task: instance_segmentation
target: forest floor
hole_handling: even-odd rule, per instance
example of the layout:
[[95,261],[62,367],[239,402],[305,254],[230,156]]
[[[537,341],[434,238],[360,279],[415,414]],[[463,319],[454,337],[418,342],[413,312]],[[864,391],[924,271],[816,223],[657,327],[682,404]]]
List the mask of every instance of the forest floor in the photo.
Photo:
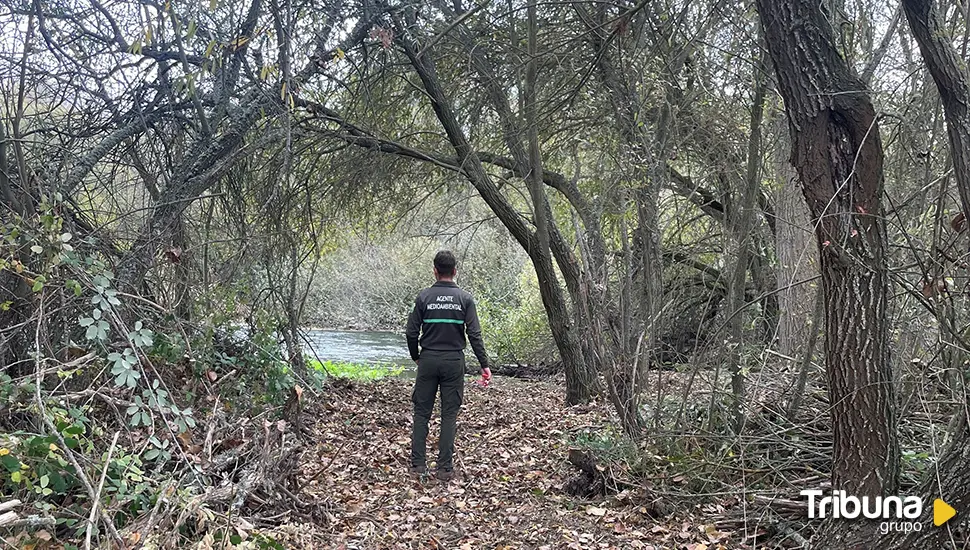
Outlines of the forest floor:
[[[390,379],[370,383],[334,384],[327,399],[303,412],[306,424],[312,433],[315,449],[305,454],[302,466],[303,492],[324,506],[326,521],[316,525],[286,525],[273,534],[293,548],[451,548],[517,548],[641,548],[701,550],[739,546],[736,534],[719,531],[714,524],[723,507],[711,504],[699,505],[693,511],[656,514],[656,497],[651,505],[645,487],[630,486],[612,495],[590,499],[572,497],[562,487],[580,471],[567,461],[568,450],[592,434],[617,432],[606,404],[565,408],[562,383],[497,378],[489,388],[481,388],[466,377],[465,403],[460,416],[456,450],[456,478],[445,484],[431,476],[417,477],[408,473],[411,421],[410,380]],[[438,420],[434,419],[429,438],[429,460],[435,458]]]

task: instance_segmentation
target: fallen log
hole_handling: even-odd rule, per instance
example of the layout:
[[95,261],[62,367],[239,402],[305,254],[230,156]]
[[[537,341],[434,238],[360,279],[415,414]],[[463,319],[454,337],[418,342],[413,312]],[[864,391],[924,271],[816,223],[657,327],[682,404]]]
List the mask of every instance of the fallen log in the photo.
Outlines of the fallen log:
[[16,499],[0,503],[0,528],[6,528],[8,529],[22,527],[30,528],[45,527],[53,527],[56,523],[56,519],[52,517],[44,517],[36,515],[32,515],[25,517],[21,517],[15,510],[22,505],[21,501]]
[[[544,378],[556,375],[564,371],[562,363],[557,361],[552,363],[527,364],[515,363],[496,364],[491,366],[490,370],[493,375],[524,379],[531,379]],[[478,368],[470,365],[466,369],[466,374],[475,375],[479,374]]]

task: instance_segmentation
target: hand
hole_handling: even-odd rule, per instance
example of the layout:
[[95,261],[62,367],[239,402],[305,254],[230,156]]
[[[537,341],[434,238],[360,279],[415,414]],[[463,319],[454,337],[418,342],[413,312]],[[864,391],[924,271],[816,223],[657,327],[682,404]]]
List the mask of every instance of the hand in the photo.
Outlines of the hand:
[[479,383],[482,387],[488,387],[489,383],[492,376],[490,369],[486,367],[482,369],[482,377]]

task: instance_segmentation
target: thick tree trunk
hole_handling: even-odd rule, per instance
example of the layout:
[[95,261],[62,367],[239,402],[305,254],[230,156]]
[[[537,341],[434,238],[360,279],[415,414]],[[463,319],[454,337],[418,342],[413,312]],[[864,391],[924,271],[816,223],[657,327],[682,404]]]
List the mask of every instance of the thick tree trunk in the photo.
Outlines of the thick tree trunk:
[[[965,63],[950,42],[947,33],[934,12],[933,2],[929,0],[903,0],[903,8],[924,60],[939,91],[945,115],[952,161],[963,212],[970,213],[970,87],[970,80]],[[864,526],[851,533],[846,539],[848,545],[887,548],[947,548],[951,534],[949,526],[956,526],[965,518],[966,510],[970,509],[970,427],[962,409],[958,413],[953,438],[919,488],[911,492],[924,498],[924,508],[929,506],[929,497],[939,497],[957,510],[957,517],[949,521],[945,529],[925,525],[921,531],[905,533],[893,532],[881,535],[870,525]]]
[[[776,274],[780,314],[777,329],[777,345],[780,353],[793,357],[799,357],[812,333],[818,331],[818,327],[809,326],[804,320],[811,319],[816,294],[820,291],[818,283],[799,283],[818,275],[817,258],[818,253],[808,208],[800,191],[795,171],[790,162],[791,153],[790,140],[784,135],[774,153],[773,161],[776,184],[775,202],[778,221],[774,237],[778,263]],[[784,132],[781,116],[772,125]]]
[[955,177],[964,214],[970,216],[970,78],[964,61],[951,43],[949,35],[937,17],[931,0],[903,0],[902,4],[911,29],[927,67],[938,89],[943,105]]
[[880,198],[883,185],[883,154],[875,112],[861,81],[853,74],[835,46],[831,29],[816,0],[757,0],[757,5],[787,111],[793,143],[793,163],[798,171],[808,205],[817,224],[816,236],[820,245],[822,280],[826,314],[825,353],[834,434],[833,487],[858,496],[891,494],[897,485],[899,455],[888,344],[886,234]]

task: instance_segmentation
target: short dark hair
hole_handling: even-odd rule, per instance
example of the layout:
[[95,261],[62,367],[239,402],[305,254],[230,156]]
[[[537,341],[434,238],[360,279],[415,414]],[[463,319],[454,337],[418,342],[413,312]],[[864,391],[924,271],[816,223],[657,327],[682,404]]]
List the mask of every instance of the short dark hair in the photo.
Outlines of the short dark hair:
[[439,276],[450,277],[455,275],[456,261],[455,257],[450,250],[440,250],[435,256],[433,262],[435,268]]

